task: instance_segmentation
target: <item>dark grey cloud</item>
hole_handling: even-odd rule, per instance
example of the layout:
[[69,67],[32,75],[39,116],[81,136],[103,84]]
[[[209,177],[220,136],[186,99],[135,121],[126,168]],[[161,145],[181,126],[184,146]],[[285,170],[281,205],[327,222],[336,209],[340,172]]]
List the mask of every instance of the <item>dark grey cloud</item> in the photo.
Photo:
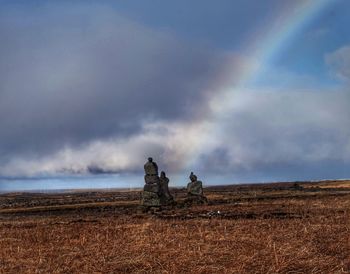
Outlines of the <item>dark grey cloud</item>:
[[222,76],[227,68],[227,62],[222,54],[212,49],[189,43],[165,32],[151,29],[124,18],[111,9],[103,5],[66,5],[44,6],[34,9],[26,7],[13,9],[9,7],[2,9],[0,19],[0,125],[0,163],[7,163],[11,158],[24,156],[39,157],[56,152],[67,146],[79,148],[84,144],[92,141],[109,138],[125,138],[142,130],[143,121],[163,120],[168,121],[191,119],[205,112],[204,100],[213,87],[221,84]]

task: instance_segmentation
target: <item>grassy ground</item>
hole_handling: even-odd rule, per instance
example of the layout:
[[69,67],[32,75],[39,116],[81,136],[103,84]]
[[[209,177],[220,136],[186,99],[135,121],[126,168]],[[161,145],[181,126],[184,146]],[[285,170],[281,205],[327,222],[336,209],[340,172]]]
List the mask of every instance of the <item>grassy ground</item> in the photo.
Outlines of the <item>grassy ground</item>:
[[176,197],[179,202],[178,206],[150,214],[141,212],[137,205],[139,193],[96,192],[92,193],[41,195],[33,194],[9,194],[0,196],[0,273],[350,273],[350,182],[329,182],[327,183],[300,183],[304,188],[299,190],[291,184],[271,184],[267,185],[219,187],[205,189],[209,200],[209,205],[185,207],[180,204],[184,196],[183,190],[175,190]]

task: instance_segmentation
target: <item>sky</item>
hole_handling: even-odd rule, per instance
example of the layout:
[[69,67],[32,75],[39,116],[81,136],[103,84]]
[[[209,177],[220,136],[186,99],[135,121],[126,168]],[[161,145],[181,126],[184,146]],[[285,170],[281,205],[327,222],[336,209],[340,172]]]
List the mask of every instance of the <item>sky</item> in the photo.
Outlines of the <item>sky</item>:
[[227,184],[247,182],[285,181],[350,178],[350,29],[350,2],[346,0],[221,0],[88,1],[1,0],[0,8],[0,190],[14,189],[143,186],[143,164],[150,155],[168,175],[171,184],[178,186],[187,184],[189,172],[194,171],[205,184]]

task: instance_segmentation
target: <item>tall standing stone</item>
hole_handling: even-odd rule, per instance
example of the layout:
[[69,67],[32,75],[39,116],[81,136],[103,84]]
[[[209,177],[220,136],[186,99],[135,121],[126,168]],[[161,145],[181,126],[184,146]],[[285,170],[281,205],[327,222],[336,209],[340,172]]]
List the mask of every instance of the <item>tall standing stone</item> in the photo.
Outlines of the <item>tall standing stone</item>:
[[144,189],[142,195],[142,205],[149,207],[157,206],[161,206],[161,201],[159,195],[160,187],[159,189],[160,180],[158,174],[158,167],[151,157],[149,157],[147,162],[146,162],[144,166],[145,176],[144,175],[145,184]]
[[155,207],[163,205],[170,205],[174,204],[174,199],[170,193],[168,185],[169,183],[169,178],[167,178],[165,172],[162,170],[160,178],[158,175],[158,166],[150,156],[144,166],[145,175],[144,177],[145,183],[142,195],[142,205],[146,207]]
[[160,192],[159,190],[160,197],[162,204],[170,204],[174,203],[174,199],[172,195],[170,193],[168,185],[169,185],[169,179],[166,175],[164,171],[162,171],[160,177],[160,182],[159,187],[160,185]]

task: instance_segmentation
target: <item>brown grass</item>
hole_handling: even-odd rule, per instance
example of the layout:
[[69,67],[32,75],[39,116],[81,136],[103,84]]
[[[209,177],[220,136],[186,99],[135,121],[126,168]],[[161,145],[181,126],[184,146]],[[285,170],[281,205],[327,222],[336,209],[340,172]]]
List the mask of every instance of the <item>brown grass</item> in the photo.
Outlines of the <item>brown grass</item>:
[[[224,194],[230,199],[219,202],[218,192],[207,192],[209,197],[215,197],[209,205],[170,209],[153,214],[140,213],[136,207],[126,210],[121,203],[117,206],[113,205],[97,210],[93,207],[73,209],[59,213],[51,211],[25,214],[19,211],[15,214],[15,210],[10,213],[3,211],[0,220],[0,273],[350,273],[350,194],[328,195],[322,192],[319,196],[311,196],[307,193],[284,191],[291,197],[281,197],[280,188],[274,198],[273,191],[261,200],[255,190],[250,199],[238,199],[239,192],[228,192]],[[245,198],[249,197],[249,191],[242,194]],[[237,197],[236,203],[231,197]]]

